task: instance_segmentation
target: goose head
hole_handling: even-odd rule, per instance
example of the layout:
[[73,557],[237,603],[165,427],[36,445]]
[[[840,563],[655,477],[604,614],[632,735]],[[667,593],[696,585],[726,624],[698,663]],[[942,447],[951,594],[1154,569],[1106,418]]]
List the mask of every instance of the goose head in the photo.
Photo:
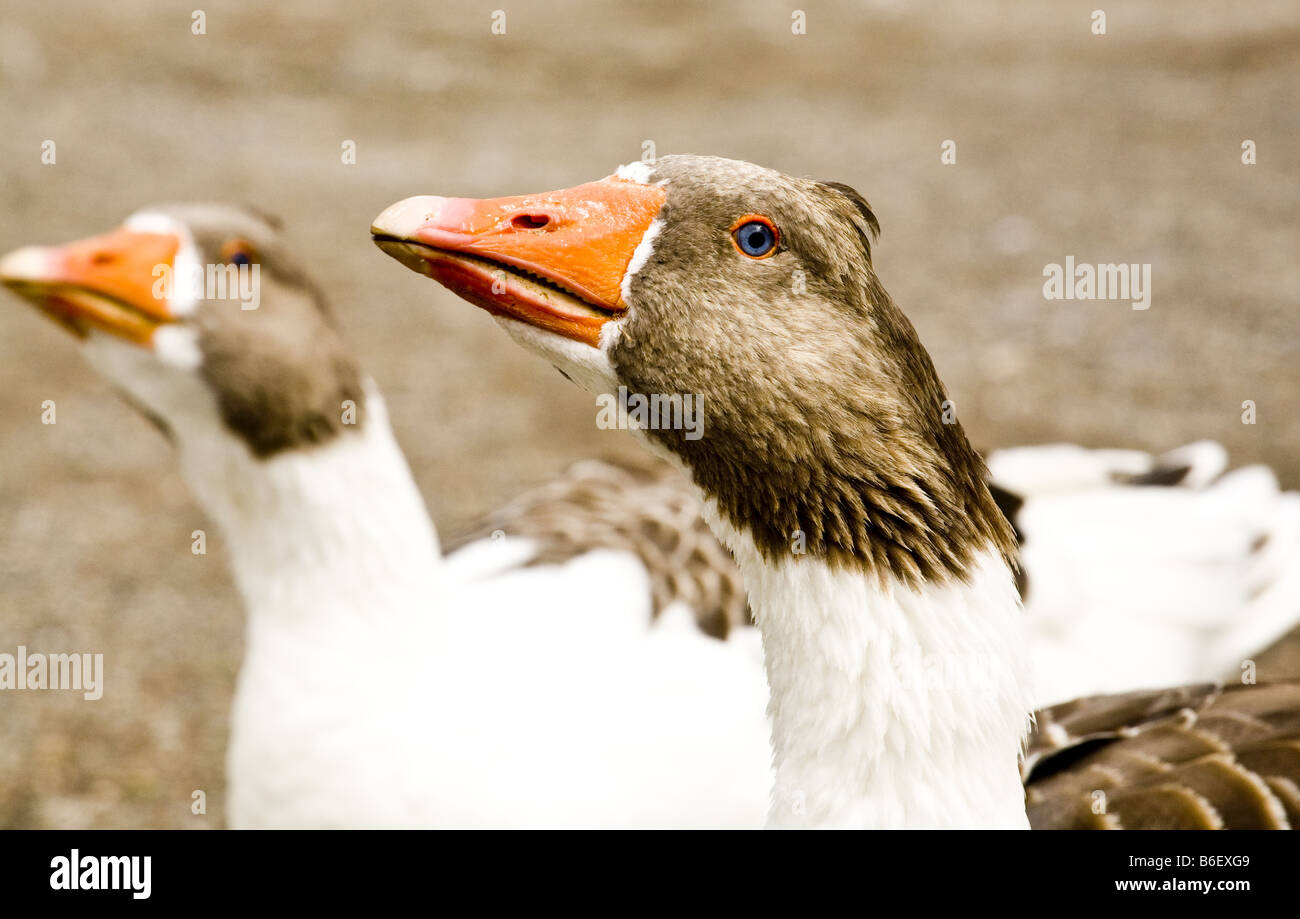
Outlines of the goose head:
[[381,396],[337,332],[319,290],[293,263],[274,222],[246,209],[214,203],[146,207],[109,233],[62,245],[22,248],[0,257],[0,280],[70,332],[95,370],[174,444],[181,477],[220,531],[251,623],[309,623],[323,634],[331,616],[350,623],[360,611],[422,610],[438,556],[437,537],[390,428]]
[[936,373],[911,324],[883,289],[872,264],[872,244],[880,227],[867,201],[847,185],[793,177],[744,162],[701,156],[666,156],[651,164],[632,164],[599,181],[555,192],[484,200],[423,196],[398,201],[375,219],[371,233],[382,250],[497,317],[515,338],[579,384],[598,393],[692,396],[703,413],[703,434],[658,426],[643,433],[684,462],[730,529],[746,534],[769,561],[799,552],[913,584],[967,575],[976,554],[991,544],[1012,564],[1015,538],[985,488],[983,462],[967,442]]
[[23,247],[0,257],[0,281],[70,332],[94,368],[184,451],[225,450],[262,460],[292,449],[326,443],[345,432],[340,405],[350,399],[358,406],[364,401],[360,372],[334,330],[319,292],[288,258],[273,221],[246,209],[214,204],[155,206],[136,212],[112,232],[61,245]]

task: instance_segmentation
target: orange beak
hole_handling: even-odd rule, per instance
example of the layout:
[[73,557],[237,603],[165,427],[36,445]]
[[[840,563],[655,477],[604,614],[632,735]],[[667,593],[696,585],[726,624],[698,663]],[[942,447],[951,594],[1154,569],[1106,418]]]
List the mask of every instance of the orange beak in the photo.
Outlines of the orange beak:
[[411,269],[431,277],[465,299],[495,315],[519,320],[595,347],[603,325],[626,310],[620,287],[633,254],[659,211],[666,194],[663,188],[610,177],[568,189],[538,194],[492,199],[411,197],[389,207],[375,219],[371,231],[378,246]]
[[85,337],[88,327],[97,327],[137,344],[149,346],[155,328],[178,318],[170,312],[164,290],[182,241],[172,234],[140,232],[124,229],[60,246],[20,248],[0,257],[0,282],[38,305],[43,311],[77,335]]

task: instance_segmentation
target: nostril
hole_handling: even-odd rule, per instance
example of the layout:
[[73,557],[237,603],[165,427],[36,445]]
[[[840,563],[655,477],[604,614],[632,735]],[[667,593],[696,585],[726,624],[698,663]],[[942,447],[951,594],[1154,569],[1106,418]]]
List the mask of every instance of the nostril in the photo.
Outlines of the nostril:
[[546,228],[550,221],[550,216],[543,214],[522,214],[512,217],[511,224],[515,229],[524,230],[533,230]]
[[117,259],[114,254],[107,252],[97,252],[92,257],[92,264],[97,265],[105,265],[113,262]]

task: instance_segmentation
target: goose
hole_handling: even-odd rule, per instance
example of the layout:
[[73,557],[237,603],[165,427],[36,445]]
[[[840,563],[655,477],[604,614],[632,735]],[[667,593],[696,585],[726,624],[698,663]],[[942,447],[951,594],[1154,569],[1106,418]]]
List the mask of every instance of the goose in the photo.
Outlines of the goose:
[[741,570],[763,644],[775,773],[769,827],[856,827],[1203,826],[1286,826],[1300,818],[1300,683],[1194,687],[1077,700],[1035,713],[1027,624],[1016,587],[1016,536],[986,484],[987,469],[957,420],[945,412],[946,394],[925,348],[874,272],[870,249],[880,224],[864,198],[847,185],[794,178],[749,163],[702,156],[670,156],[625,166],[607,178],[553,192],[485,200],[419,195],[390,205],[371,224],[372,237],[384,252],[495,316],[517,342],[551,363],[575,383],[631,409],[634,397],[695,398],[703,407],[703,436],[693,437],[669,415],[639,416],[636,426],[651,448],[681,465],[701,494],[705,517]]
[[[390,426],[383,397],[336,330],[319,291],[291,261],[288,246],[265,218],[224,204],[146,207],[108,234],[61,246],[21,248],[0,258],[0,280],[74,334],[91,365],[172,440],[183,479],[220,531],[247,616],[245,651],[234,700],[227,761],[229,822],[236,827],[761,827],[771,782],[765,687],[757,641],[716,641],[699,631],[673,590],[660,596],[663,611],[652,627],[650,578],[633,553],[598,549],[572,553],[563,564],[532,564],[528,540],[511,537],[472,544],[446,557]],[[229,297],[240,282],[256,278],[257,306]],[[225,293],[208,283],[215,269],[230,272]]]

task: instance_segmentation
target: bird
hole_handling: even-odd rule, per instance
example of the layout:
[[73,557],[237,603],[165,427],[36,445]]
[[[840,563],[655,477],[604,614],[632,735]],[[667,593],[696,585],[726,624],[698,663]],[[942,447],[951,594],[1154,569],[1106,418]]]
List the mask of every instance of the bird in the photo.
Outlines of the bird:
[[723,642],[700,633],[680,590],[655,593],[638,557],[592,540],[557,563],[538,558],[539,545],[514,533],[469,544],[446,556],[390,425],[383,396],[342,336],[319,288],[292,260],[292,245],[271,219],[224,203],[143,207],[112,232],[65,245],[23,247],[0,258],[0,281],[70,332],[92,366],[172,442],[184,482],[220,531],[246,614],[246,642],[233,707],[227,761],[229,823],[235,827],[755,827],[763,824],[771,780],[764,678],[756,635]]
[[[1287,826],[1297,818],[1300,683],[1142,691],[1126,696],[1095,696],[1036,711],[1028,624],[1017,592],[1017,536],[987,484],[988,470],[955,416],[929,354],[875,272],[871,251],[880,223],[865,198],[847,184],[797,178],[741,161],[684,154],[629,164],[606,178],[558,191],[485,199],[418,195],[393,203],[371,222],[372,238],[385,253],[493,315],[515,340],[601,399],[616,400],[649,448],[680,466],[701,494],[704,517],[739,565],[764,648],[775,771],[768,827],[945,828]],[[669,408],[688,399],[701,410],[703,431],[694,437]],[[660,412],[631,411],[656,396]]]

